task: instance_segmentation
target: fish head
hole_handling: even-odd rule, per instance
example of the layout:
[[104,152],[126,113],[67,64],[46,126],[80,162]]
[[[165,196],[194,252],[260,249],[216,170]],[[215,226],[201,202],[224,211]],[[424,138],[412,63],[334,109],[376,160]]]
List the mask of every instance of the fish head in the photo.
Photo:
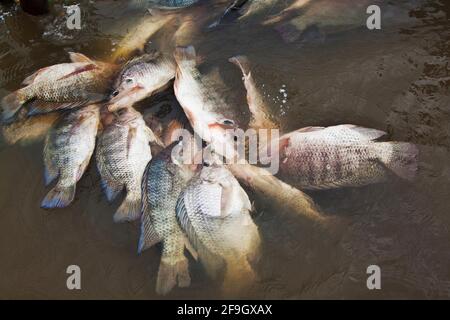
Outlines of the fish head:
[[243,135],[243,132],[235,121],[230,118],[219,117],[208,123],[208,131],[210,138],[210,144],[212,149],[218,154],[219,154],[229,161],[236,161],[240,150],[244,147],[242,139],[238,139]]
[[113,114],[113,118],[112,122],[122,125],[129,125],[133,123],[142,121],[145,124],[141,114],[133,108],[132,107],[128,107],[126,108],[122,108],[109,114]]
[[135,102],[140,100],[144,98],[147,94],[145,87],[142,83],[138,76],[132,75],[127,75],[125,74],[115,87],[114,91],[111,94],[108,105],[108,110],[112,112],[131,105]]

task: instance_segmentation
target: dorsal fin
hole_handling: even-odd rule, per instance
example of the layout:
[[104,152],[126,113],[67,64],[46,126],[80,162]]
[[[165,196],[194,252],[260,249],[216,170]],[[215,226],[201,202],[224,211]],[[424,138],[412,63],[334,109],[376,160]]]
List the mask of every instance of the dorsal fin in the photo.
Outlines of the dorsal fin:
[[325,129],[325,127],[315,126],[310,126],[302,128],[301,128],[295,131],[300,132],[310,132],[317,131]]
[[160,56],[160,54],[158,51],[154,50],[150,52],[133,58],[125,63],[122,69],[123,70],[125,70],[136,64],[141,63],[148,63],[154,60]]
[[95,64],[95,61],[94,61],[83,54],[79,53],[71,52],[69,52],[69,56],[71,61],[74,63],[81,62],[86,63],[90,63]]

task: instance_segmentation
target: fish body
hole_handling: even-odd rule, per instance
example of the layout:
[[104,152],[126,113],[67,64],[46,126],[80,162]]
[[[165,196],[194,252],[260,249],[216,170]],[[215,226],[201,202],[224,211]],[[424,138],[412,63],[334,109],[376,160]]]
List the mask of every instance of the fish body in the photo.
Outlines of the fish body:
[[131,106],[135,103],[151,95],[166,86],[175,76],[175,62],[170,58],[158,53],[144,55],[133,59],[126,63],[118,76],[114,85],[114,90],[108,106],[109,111],[114,111],[126,107]]
[[4,97],[1,102],[3,121],[9,121],[13,119],[18,110],[26,103],[28,107],[28,115],[32,115],[49,112],[61,109],[69,109],[104,100],[106,98],[110,85],[110,78],[115,71],[115,66],[100,62],[91,60],[83,55],[78,53],[70,53],[72,63],[64,63],[42,68],[24,80],[23,84],[26,86]]
[[187,238],[177,222],[175,209],[178,198],[181,192],[186,187],[187,183],[194,173],[189,167],[173,161],[172,154],[172,150],[179,142],[175,142],[167,147],[151,160],[146,169],[143,177],[142,188],[142,198],[143,204],[142,208],[141,233],[138,251],[141,252],[158,242],[162,242],[162,255],[157,278],[156,288],[156,292],[163,295],[168,293],[177,285],[180,287],[186,287],[190,285],[190,277],[188,267],[188,261],[184,253],[185,246],[187,242]]
[[140,113],[131,108],[126,109],[122,109],[117,116],[104,117],[109,120],[103,123],[104,129],[98,140],[96,154],[97,166],[102,179],[102,185],[109,201],[112,201],[125,187],[127,195],[114,215],[114,221],[118,222],[135,220],[140,217],[141,201],[141,183],[143,174],[146,166],[152,157],[150,146],[150,142],[157,140],[152,132],[146,125]]
[[328,189],[342,187],[356,187],[385,181],[391,173],[409,180],[413,179],[417,170],[417,161],[418,149],[414,144],[402,142],[379,142],[375,140],[387,133],[379,130],[366,128],[353,125],[339,125],[328,127],[307,127],[281,136],[279,140],[280,156],[280,166],[278,176],[282,179],[302,189]]
[[74,111],[67,111],[58,119],[53,128],[51,128],[46,137],[44,149],[45,179],[46,185],[50,184],[54,179],[58,178],[56,185],[47,195],[42,202],[41,206],[44,208],[66,207],[74,200],[76,184],[85,171],[95,147],[95,143],[99,122],[99,105],[90,105]]
[[239,67],[243,75],[243,80],[247,93],[247,101],[251,115],[249,126],[255,129],[274,129],[279,127],[278,121],[273,117],[268,109],[269,104],[268,99],[261,94],[251,73],[249,59],[245,56],[239,55],[230,58],[229,61]]
[[191,179],[187,187],[180,196],[176,207],[178,220],[198,254],[199,259],[211,277],[216,278],[223,273],[225,282],[231,285],[230,281],[237,286],[255,278],[253,270],[250,263],[257,257],[260,241],[258,229],[250,217],[251,204],[247,195],[232,174],[222,165],[215,164],[207,167],[204,166],[198,174]]
[[174,91],[176,96],[196,134],[211,145],[214,151],[222,155],[234,155],[234,150],[233,142],[234,134],[231,133],[237,126],[238,115],[233,107],[227,104],[214,87],[214,84],[200,73],[196,66],[196,55],[194,47],[191,46],[187,47],[178,47],[175,52],[175,59],[177,63],[176,78],[175,76]]

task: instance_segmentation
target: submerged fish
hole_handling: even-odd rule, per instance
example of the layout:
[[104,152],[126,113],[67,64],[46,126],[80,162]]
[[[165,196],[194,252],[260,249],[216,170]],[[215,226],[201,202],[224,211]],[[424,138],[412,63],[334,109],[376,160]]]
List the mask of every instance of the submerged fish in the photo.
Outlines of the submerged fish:
[[185,246],[189,248],[188,241],[177,221],[175,208],[179,195],[195,172],[188,165],[184,165],[173,158],[172,151],[180,142],[174,142],[150,161],[144,173],[142,187],[142,198],[143,204],[142,209],[141,232],[138,249],[141,252],[157,243],[162,241],[162,255],[156,283],[156,292],[163,295],[169,293],[174,286],[185,287],[190,286],[190,277],[188,267],[188,260],[184,254]]
[[247,93],[247,101],[251,116],[249,126],[255,129],[275,129],[279,127],[279,122],[270,112],[268,108],[268,99],[262,95],[256,85],[251,72],[248,58],[242,55],[238,55],[229,59],[229,61],[239,67],[243,75],[243,80]]
[[307,127],[281,136],[279,140],[280,164],[279,177],[284,180],[302,189],[326,189],[342,187],[361,186],[385,181],[391,173],[408,180],[412,180],[416,174],[418,150],[414,144],[402,142],[379,142],[375,140],[385,135],[383,131],[361,127],[354,125],[339,125],[328,127]]
[[27,78],[22,82],[26,86],[6,96],[1,100],[2,114],[2,119],[9,122],[26,102],[28,106],[28,115],[50,112],[55,110],[79,107],[87,104],[101,101],[105,99],[110,86],[110,79],[115,71],[115,66],[110,64],[94,61],[79,53],[70,53],[71,63],[64,63],[42,68]]
[[[401,142],[379,142],[375,140],[387,134],[379,130],[360,127],[355,125],[339,125],[330,127],[309,127],[297,130],[282,136],[276,141],[276,145],[261,145],[260,148],[266,148],[270,155],[271,148],[278,147],[279,172],[277,176],[283,180],[301,189],[325,189],[354,186],[359,186],[386,181],[390,171],[403,178],[410,180],[414,177],[417,169],[417,161],[418,149],[414,144]],[[250,126],[256,129],[266,126],[267,130],[276,127],[277,123],[266,120],[270,118],[267,102],[263,100],[252,79],[250,70],[246,68],[248,60],[240,55],[229,60],[239,66],[244,74],[244,83],[247,90],[247,98],[252,119]],[[272,160],[270,156],[262,160],[266,163]]]
[[214,151],[222,155],[234,155],[234,135],[232,132],[237,126],[238,115],[235,108],[227,104],[224,99],[218,93],[212,82],[201,74],[196,66],[196,53],[194,47],[191,46],[187,47],[177,47],[175,53],[175,59],[177,63],[177,68],[174,86],[175,94],[189,121],[194,130],[200,137],[211,145]]
[[84,173],[89,162],[95,147],[95,143],[99,122],[99,105],[91,105],[74,111],[67,111],[61,116],[52,129],[51,128],[46,137],[44,150],[45,180],[46,186],[58,177],[58,181],[55,186],[47,195],[42,202],[41,206],[44,208],[65,207],[69,205],[73,200],[75,195],[76,184]]
[[98,140],[96,154],[97,166],[102,179],[102,186],[109,201],[114,200],[119,193],[125,188],[127,195],[113,217],[115,222],[129,221],[138,219],[140,215],[141,203],[141,184],[143,173],[147,164],[152,158],[150,146],[150,142],[158,141],[153,133],[146,125],[140,113],[131,108],[127,108],[120,111],[118,115],[107,114],[102,120],[104,129]]
[[130,106],[139,101],[151,95],[165,86],[175,77],[175,63],[172,59],[158,53],[152,53],[143,55],[133,59],[124,65],[118,77],[114,86],[114,90],[108,106],[108,111],[113,111]]
[[223,165],[213,164],[203,167],[189,183],[185,191],[181,194],[176,207],[178,220],[198,254],[199,259],[211,278],[216,278],[224,272],[224,286],[238,287],[247,285],[255,279],[255,275],[250,263],[258,257],[260,241],[258,229],[250,217],[251,204],[247,195],[234,177]]

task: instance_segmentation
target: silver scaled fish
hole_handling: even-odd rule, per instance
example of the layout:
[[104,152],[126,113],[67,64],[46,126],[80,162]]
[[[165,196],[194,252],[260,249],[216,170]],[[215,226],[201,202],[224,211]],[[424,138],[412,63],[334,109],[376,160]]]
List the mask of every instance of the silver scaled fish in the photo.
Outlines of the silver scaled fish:
[[122,203],[115,213],[114,218],[114,222],[131,221],[140,218],[141,200],[141,184],[143,173],[147,164],[152,158],[150,146],[150,142],[157,141],[153,133],[146,125],[140,113],[130,107],[122,110],[116,115],[107,113],[102,119],[104,128],[98,139],[96,154],[97,166],[102,179],[102,186],[108,200],[112,201],[125,187],[126,191],[126,196]]
[[50,112],[55,110],[75,108],[88,104],[104,100],[107,96],[111,83],[111,78],[116,70],[116,66],[114,65],[92,60],[79,53],[70,53],[71,63],[64,63],[42,68],[27,78],[23,81],[24,87],[6,96],[1,100],[2,118],[4,122],[8,122],[12,120],[19,109],[26,103],[28,110],[28,115],[32,115]]
[[138,249],[141,252],[157,243],[162,241],[162,255],[157,276],[156,293],[163,295],[169,293],[175,286],[186,287],[190,286],[190,276],[188,268],[188,260],[184,253],[185,247],[190,248],[187,238],[177,221],[175,207],[179,196],[194,173],[190,166],[182,164],[171,152],[182,142],[173,142],[150,161],[143,176],[142,191],[143,204],[142,209],[141,232]]
[[73,200],[75,195],[76,183],[80,180],[88,165],[95,147],[95,141],[99,124],[99,105],[90,105],[83,108],[72,111],[65,111],[61,116],[47,134],[44,148],[45,180],[46,186],[58,177],[58,182],[46,196],[40,206],[44,208],[67,207]]

